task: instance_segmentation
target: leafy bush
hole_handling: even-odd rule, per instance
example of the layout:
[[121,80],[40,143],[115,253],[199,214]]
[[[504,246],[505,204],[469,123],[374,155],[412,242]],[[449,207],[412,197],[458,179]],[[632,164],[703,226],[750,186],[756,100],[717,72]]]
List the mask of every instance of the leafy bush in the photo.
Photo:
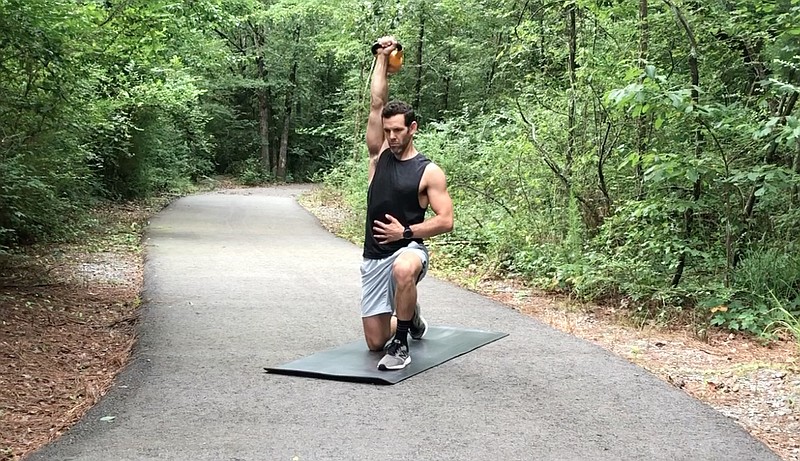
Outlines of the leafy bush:
[[250,158],[237,162],[232,165],[232,171],[241,183],[250,186],[261,185],[270,182],[274,179],[270,172],[266,171],[263,165],[259,159]]
[[785,249],[777,249],[769,248],[762,250],[754,250],[745,255],[734,273],[734,286],[744,292],[757,294],[779,300],[791,300],[800,297],[800,255],[792,245]]
[[777,307],[771,316],[774,320],[768,324],[766,330],[767,332],[786,333],[790,334],[794,339],[800,353],[800,315],[796,313],[800,310],[800,299],[796,299],[790,311],[781,306]]
[[0,246],[32,243],[48,238],[58,239],[72,235],[84,214],[84,207],[90,203],[89,189],[78,158],[67,150],[70,146],[62,146],[62,155],[46,155],[35,150],[28,155],[18,155],[0,162]]
[[793,252],[786,252],[775,249],[766,249],[747,253],[734,274],[734,284],[729,288],[721,288],[700,300],[698,307],[709,312],[711,325],[719,326],[733,330],[745,331],[758,335],[769,333],[770,326],[781,320],[800,314],[800,257]]

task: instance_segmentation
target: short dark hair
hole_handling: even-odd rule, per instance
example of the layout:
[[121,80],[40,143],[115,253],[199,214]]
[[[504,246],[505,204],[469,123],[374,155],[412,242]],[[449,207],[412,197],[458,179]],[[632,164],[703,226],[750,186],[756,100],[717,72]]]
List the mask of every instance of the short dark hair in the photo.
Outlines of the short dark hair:
[[388,118],[396,115],[403,114],[405,121],[405,126],[409,126],[416,121],[414,110],[408,103],[395,100],[390,102],[382,109],[382,118]]

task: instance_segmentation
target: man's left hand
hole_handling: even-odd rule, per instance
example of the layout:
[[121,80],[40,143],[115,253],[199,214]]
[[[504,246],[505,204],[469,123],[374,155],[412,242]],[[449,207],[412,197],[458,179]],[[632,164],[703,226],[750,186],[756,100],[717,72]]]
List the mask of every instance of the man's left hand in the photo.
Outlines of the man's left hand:
[[373,232],[373,236],[379,244],[386,244],[403,239],[403,235],[404,227],[397,219],[390,215],[386,214],[385,216],[388,222],[384,222],[379,220],[374,220]]

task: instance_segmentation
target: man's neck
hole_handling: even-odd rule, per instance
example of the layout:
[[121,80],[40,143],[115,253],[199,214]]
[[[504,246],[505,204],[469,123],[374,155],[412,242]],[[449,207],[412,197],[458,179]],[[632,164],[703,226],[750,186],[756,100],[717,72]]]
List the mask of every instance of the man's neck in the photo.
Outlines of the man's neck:
[[410,142],[406,147],[402,153],[398,154],[394,154],[396,159],[400,161],[404,161],[412,158],[416,156],[418,152],[414,146],[413,142]]

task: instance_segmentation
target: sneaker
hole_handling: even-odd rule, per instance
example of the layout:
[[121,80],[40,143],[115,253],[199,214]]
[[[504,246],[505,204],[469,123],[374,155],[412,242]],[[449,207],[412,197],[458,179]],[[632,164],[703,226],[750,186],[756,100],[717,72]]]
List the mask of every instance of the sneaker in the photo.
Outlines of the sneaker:
[[388,348],[385,356],[380,361],[377,368],[382,371],[391,370],[398,370],[402,369],[412,362],[409,353],[408,346],[403,344],[401,341],[395,339],[391,343]]
[[413,324],[409,331],[410,336],[415,340],[419,340],[423,338],[427,332],[428,328],[428,325],[425,319],[421,316],[419,303],[417,304],[414,316],[412,319]]

